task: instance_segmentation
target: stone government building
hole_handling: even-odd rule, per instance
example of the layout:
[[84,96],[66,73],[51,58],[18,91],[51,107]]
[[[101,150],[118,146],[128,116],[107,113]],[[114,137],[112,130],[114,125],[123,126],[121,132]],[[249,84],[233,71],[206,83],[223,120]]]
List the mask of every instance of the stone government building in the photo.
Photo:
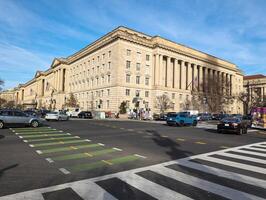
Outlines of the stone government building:
[[[209,78],[216,77],[217,81],[222,81],[226,80],[230,82],[230,93],[233,95],[243,91],[243,75],[236,65],[227,61],[220,59],[202,52],[171,41],[158,36],[150,36],[125,27],[118,27],[76,53],[66,58],[55,58],[52,63],[49,69],[45,71],[37,71],[34,78],[26,83],[22,84],[11,90],[2,92],[0,95],[3,98],[7,97],[13,99],[16,104],[21,104],[28,107],[49,108],[62,109],[68,98],[70,93],[74,94],[78,101],[80,108],[84,110],[91,110],[110,111],[117,112],[122,101],[127,101],[129,108],[134,108],[133,98],[137,96],[141,97],[140,107],[145,108],[149,108],[154,112],[158,111],[155,107],[155,100],[157,95],[167,94],[173,103],[173,108],[168,111],[181,111],[183,103],[191,97],[191,91],[193,87],[204,91],[204,88],[199,88],[208,83]],[[242,113],[242,106],[236,101],[226,109],[228,113]]]

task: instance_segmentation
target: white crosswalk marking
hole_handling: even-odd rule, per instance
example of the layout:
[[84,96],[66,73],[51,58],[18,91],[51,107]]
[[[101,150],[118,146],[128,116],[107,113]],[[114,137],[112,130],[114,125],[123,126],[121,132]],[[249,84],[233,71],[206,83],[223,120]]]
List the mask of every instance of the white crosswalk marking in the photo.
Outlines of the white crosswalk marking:
[[[98,180],[102,182],[117,178],[140,191],[141,191],[148,195],[157,199],[165,199],[169,200],[176,199],[192,199],[189,193],[182,194],[182,191],[177,192],[173,190],[152,181],[137,174],[136,173],[150,171],[176,181],[181,184],[199,189],[198,192],[203,191],[225,198],[242,200],[249,199],[254,199],[259,200],[266,199],[266,180],[262,178],[266,176],[266,169],[260,166],[266,165],[265,153],[259,153],[248,150],[253,150],[257,147],[266,147],[266,142],[261,142],[259,143],[226,149],[167,162],[159,164],[135,169],[85,180],[29,191],[1,197],[0,200],[19,200],[23,199],[40,200],[44,199],[42,194],[67,188],[71,188],[73,190],[83,199],[87,200],[91,199],[102,200],[114,200],[118,198],[116,193],[113,194],[112,191],[107,191],[99,185],[97,184]],[[193,173],[191,174],[186,171],[182,171],[178,168],[174,169],[167,167],[171,165],[183,166],[202,173],[209,174],[217,179],[215,183],[213,179],[204,180],[205,178],[196,177]],[[227,167],[222,169],[215,167],[207,163],[216,163]],[[228,168],[238,168],[247,171],[245,172],[227,171],[230,169]],[[232,185],[230,185],[230,181],[239,182],[239,188]],[[219,178],[228,179],[228,183],[218,182]],[[205,164],[200,163],[201,160],[210,161]],[[245,163],[254,162],[254,165],[247,164]],[[117,188],[120,189],[122,194],[124,188]],[[247,172],[253,172],[249,174],[241,174]],[[194,162],[195,158],[198,162]],[[249,188],[251,184],[253,188]]]

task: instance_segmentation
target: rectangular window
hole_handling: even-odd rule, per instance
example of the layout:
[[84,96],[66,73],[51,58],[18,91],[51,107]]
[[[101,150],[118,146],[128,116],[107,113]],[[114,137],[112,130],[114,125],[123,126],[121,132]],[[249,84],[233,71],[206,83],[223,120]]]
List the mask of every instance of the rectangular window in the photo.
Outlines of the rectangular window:
[[175,93],[172,93],[172,99],[175,99]]
[[179,94],[179,100],[182,101],[182,94]]
[[139,71],[140,71],[140,63],[136,63],[136,70]]
[[104,72],[105,68],[105,64],[102,64],[102,69]]
[[126,96],[130,96],[130,89],[126,89]]
[[111,55],[111,51],[108,52],[108,56],[110,59]]
[[100,56],[97,56],[97,60],[99,63],[100,59]]
[[126,69],[130,69],[130,61],[126,61]]
[[107,99],[106,104],[107,109],[108,109],[110,105],[110,101],[108,100]]
[[149,97],[149,91],[145,91],[145,97]]
[[127,49],[127,56],[130,56],[131,54],[131,50]]
[[111,67],[111,62],[108,62],[108,68],[110,71]]
[[140,59],[141,57],[141,52],[137,52],[137,58]]
[[149,61],[150,59],[150,55],[147,54],[146,57],[146,61]]
[[111,95],[110,94],[110,89],[107,89],[107,96]]
[[147,85],[148,87],[149,83],[149,78],[146,77],[145,80],[145,85]]
[[126,83],[130,83],[130,75],[128,74],[126,74]]
[[102,55],[103,61],[105,58],[105,54]]
[[136,97],[139,97],[140,95],[140,90],[136,90],[136,94],[135,92]]
[[136,84],[140,84],[140,76],[136,76]]
[[108,75],[108,83],[110,83],[111,77],[112,76]]

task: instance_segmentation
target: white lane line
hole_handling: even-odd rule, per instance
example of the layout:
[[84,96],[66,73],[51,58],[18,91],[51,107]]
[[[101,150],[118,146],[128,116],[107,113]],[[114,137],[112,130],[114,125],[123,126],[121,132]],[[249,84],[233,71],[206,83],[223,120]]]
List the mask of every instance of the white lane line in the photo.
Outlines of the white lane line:
[[244,160],[250,161],[263,164],[266,164],[266,160],[264,160],[260,159],[247,156],[237,155],[238,154],[223,153],[218,153],[220,154],[216,154],[219,155],[225,156],[227,157],[239,159]]
[[132,186],[155,198],[157,199],[174,200],[192,200],[192,199],[188,197],[174,191],[155,183],[148,180],[137,175],[132,173],[129,173],[127,174],[122,175],[124,174],[118,176],[118,178]]
[[266,169],[264,168],[254,166],[240,163],[231,161],[228,161],[223,159],[215,158],[208,156],[202,156],[198,158],[200,159],[216,163],[229,166],[232,167],[243,169],[250,171],[257,172],[257,173],[266,174]]
[[[238,150],[233,150],[233,152],[245,153],[246,154],[255,155],[263,157],[266,157],[266,154],[262,153],[255,152],[243,150],[238,149],[240,150],[236,149]],[[229,151],[231,151],[230,148]]]
[[[194,169],[199,170],[206,173],[212,174],[217,176],[222,177],[229,179],[234,180],[248,184],[255,185],[253,186],[261,187],[266,189],[266,181],[261,179],[259,179],[252,177],[240,174],[237,173],[224,170],[209,166],[192,162],[191,162],[187,160],[182,160],[180,161],[176,161],[175,165],[176,164],[180,165]],[[167,166],[166,164],[165,166]]]
[[35,151],[39,154],[40,154],[44,153],[40,150],[37,150]]
[[92,141],[88,139],[87,139],[84,140],[90,142]]
[[248,147],[248,149],[261,151],[262,152],[266,152],[266,149],[264,149],[253,147]]
[[122,151],[123,150],[115,147],[113,149],[118,151]]
[[73,136],[76,138],[81,138],[78,136]]
[[70,172],[64,168],[60,168],[59,170],[63,173],[66,174],[70,174]]
[[59,132],[63,132],[61,129]]
[[20,136],[18,137],[22,139],[24,137]]
[[147,157],[137,154],[133,154],[136,156],[141,158],[145,158],[143,159],[147,158]]
[[229,199],[240,200],[252,200],[250,199],[258,200],[262,200],[262,198],[243,192],[227,187],[214,183],[186,174],[167,168],[163,167],[154,167],[150,169],[155,172],[174,179],[176,180],[184,183],[201,189],[210,192],[224,197]]
[[27,140],[23,140],[23,142],[27,143],[29,141]]
[[134,131],[134,129],[127,129],[127,131]]
[[105,146],[105,144],[99,143],[98,144],[98,145],[103,146]]
[[72,135],[70,133],[66,133],[68,135]]
[[20,133],[15,133],[17,135]]
[[30,147],[34,147],[34,145],[30,144],[29,145]]
[[49,163],[53,163],[54,161],[50,158],[46,158],[46,159]]

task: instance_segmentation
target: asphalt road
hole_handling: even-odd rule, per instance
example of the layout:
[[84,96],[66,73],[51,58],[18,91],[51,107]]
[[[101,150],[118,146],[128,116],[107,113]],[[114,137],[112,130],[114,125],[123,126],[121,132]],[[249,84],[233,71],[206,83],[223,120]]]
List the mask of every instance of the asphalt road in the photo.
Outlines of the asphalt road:
[[[30,129],[28,128],[21,128],[0,130],[0,197],[11,194],[82,180],[93,178],[120,172],[130,172],[131,170],[140,169],[158,164],[171,162],[172,160],[176,160],[219,150],[266,141],[266,135],[261,132],[251,132],[247,135],[221,134],[217,134],[215,130],[210,130],[201,128],[187,127],[170,127],[162,124],[126,121],[73,120],[65,122],[50,122],[46,124],[51,128]],[[134,193],[133,199],[151,199],[153,198],[137,189],[138,185],[134,187],[121,181],[122,179],[119,175],[120,179],[114,176],[111,180],[98,180],[97,184],[106,191],[110,192],[113,196],[108,197],[108,192],[105,199],[112,199],[114,196],[119,199],[130,199],[128,195]],[[139,176],[151,179],[159,184],[169,188],[171,184],[177,185],[177,180],[162,177],[153,171],[148,170],[139,172]],[[190,198],[207,199],[224,199],[216,194],[210,194],[198,189],[191,187],[185,186],[178,182],[178,185],[190,194]],[[43,195],[43,199],[58,199],[54,196],[74,196],[69,199],[80,199],[72,189],[65,189],[56,193],[50,193],[48,192]],[[257,188],[252,188],[262,197],[266,198],[265,191]],[[253,177],[265,180],[265,176],[257,173],[253,173]],[[169,163],[169,168],[181,171],[180,166],[170,165],[174,163]],[[114,188],[114,186],[125,189],[126,196]],[[199,156],[200,163],[209,162]],[[261,167],[265,169],[265,163],[263,162]],[[172,188],[171,191],[182,192]],[[196,175],[194,171],[190,171],[189,173]],[[262,151],[266,150],[261,146]]]

